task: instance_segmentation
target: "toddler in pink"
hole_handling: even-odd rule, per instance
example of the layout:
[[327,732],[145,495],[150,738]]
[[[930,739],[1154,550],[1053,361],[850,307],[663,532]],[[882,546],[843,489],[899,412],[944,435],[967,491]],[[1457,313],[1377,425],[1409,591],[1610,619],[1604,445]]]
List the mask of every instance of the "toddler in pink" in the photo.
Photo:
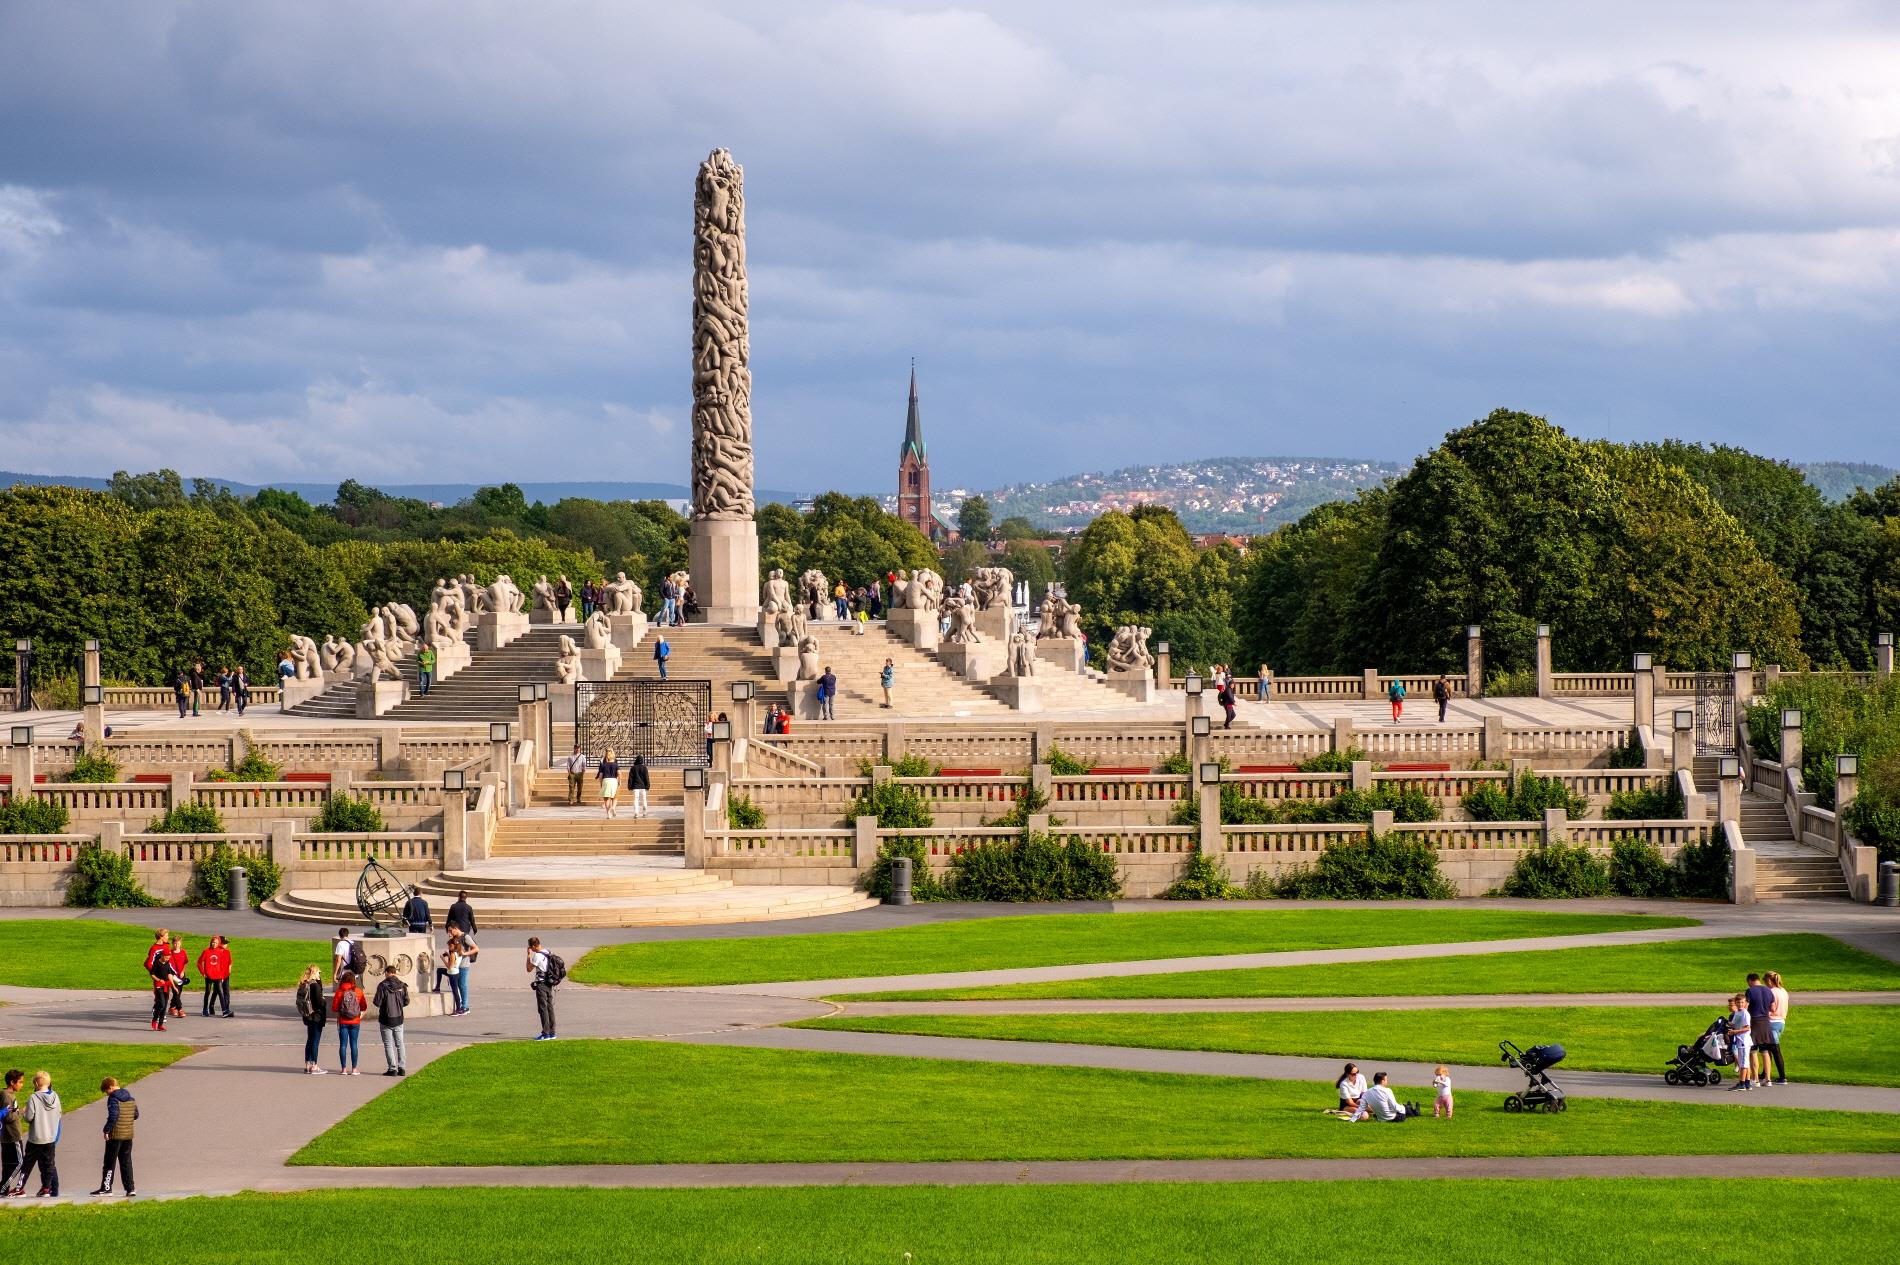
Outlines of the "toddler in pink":
[[1436,1068],[1432,1083],[1435,1093],[1434,1117],[1452,1118],[1453,1113],[1453,1099],[1448,1066],[1440,1065]]

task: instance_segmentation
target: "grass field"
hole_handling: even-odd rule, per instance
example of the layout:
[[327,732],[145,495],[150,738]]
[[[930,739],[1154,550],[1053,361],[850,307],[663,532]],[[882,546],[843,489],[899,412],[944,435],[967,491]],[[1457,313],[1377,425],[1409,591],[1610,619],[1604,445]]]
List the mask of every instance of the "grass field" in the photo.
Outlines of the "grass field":
[[[1540,1007],[1404,1011],[960,1016],[844,1016],[806,1021],[791,1026],[941,1036],[1328,1057],[1343,1059],[1486,1065],[1499,1062],[1498,1040],[1511,1039],[1522,1047],[1553,1041],[1566,1047],[1565,1068],[1661,1074],[1679,1044],[1692,1042],[1721,1010],[1711,1007]],[[1890,1062],[1891,1035],[1900,1032],[1900,1006],[1799,1006],[1785,1040],[1784,1055],[1794,1079],[1804,1082],[1900,1086],[1900,1070]],[[1723,1069],[1724,1081],[1733,1081],[1733,1070]]]
[[[0,984],[26,987],[111,990],[149,990],[151,980],[142,967],[155,931],[147,927],[94,919],[0,920]],[[233,990],[290,988],[308,963],[328,966],[327,938],[315,927],[309,940],[233,939]],[[197,986],[196,956],[209,942],[209,935],[187,935],[185,944],[194,964],[190,972]]]
[[1438,958],[1187,972],[980,987],[853,994],[840,1000],[933,1000],[1063,998],[1141,998],[1473,995],[1507,993],[1617,993],[1706,992],[1724,997],[1743,986],[1748,971],[1778,970],[1798,1000],[1802,990],[1900,990],[1900,966],[1822,935],[1786,934],[1618,946],[1541,950]]
[[24,1045],[0,1045],[0,1070],[18,1068],[26,1073],[25,1088],[30,1091],[34,1072],[46,1069],[52,1076],[52,1088],[59,1093],[63,1110],[71,1111],[100,1098],[99,1083],[107,1074],[127,1085],[192,1053],[192,1047],[184,1045],[164,1045],[84,1043]]
[[1105,1070],[621,1041],[473,1045],[447,1055],[334,1126],[299,1152],[292,1163],[351,1165],[439,1165],[797,1161],[1591,1154],[1691,1154],[1735,1152],[1887,1151],[1900,1147],[1900,1116],[1752,1108],[1744,1131],[1730,1107],[1598,1100],[1579,1101],[1562,1117],[1508,1115],[1498,1094],[1465,1094],[1457,1120],[1396,1129],[1348,1125],[1319,1111],[1333,1103],[1330,1085]]
[[593,949],[574,967],[573,976],[583,982],[632,986],[701,985],[840,978],[1308,949],[1486,940],[1697,925],[1691,918],[1462,909],[1298,909],[1008,916],[857,932],[636,943]]
[[[325,1227],[373,1227],[376,1255],[393,1260],[438,1260],[451,1233],[455,1265],[505,1265],[558,1260],[775,1265],[827,1262],[932,1265],[1071,1265],[1075,1262],[1299,1261],[1311,1265],[1525,1265],[1676,1265],[1707,1256],[1707,1245],[1733,1236],[1736,1211],[1762,1198],[1762,1182],[1732,1180],[1575,1179],[1566,1181],[1463,1181],[1097,1186],[626,1191],[568,1189],[358,1190],[0,1212],[0,1264],[59,1261],[163,1261],[167,1265],[332,1265],[339,1242]],[[1772,1187],[1776,1265],[1838,1265],[1893,1237],[1900,1220],[1900,1182],[1873,1180],[1776,1180]]]

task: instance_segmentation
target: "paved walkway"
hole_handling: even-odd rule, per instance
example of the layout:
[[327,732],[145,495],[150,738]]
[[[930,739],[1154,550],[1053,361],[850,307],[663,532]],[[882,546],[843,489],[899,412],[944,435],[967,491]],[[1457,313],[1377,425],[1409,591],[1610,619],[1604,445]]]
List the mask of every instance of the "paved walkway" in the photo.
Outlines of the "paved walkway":
[[[1707,993],[1611,994],[1528,993],[1439,996],[1406,996],[1186,998],[1005,999],[949,1001],[852,1001],[838,1008],[851,1016],[1229,1013],[1459,1009],[1489,1009],[1505,1007],[1615,1007],[1620,1008],[1690,1006],[1707,1008],[1711,1019],[1721,1010],[1717,999]],[[1800,1005],[1900,1006],[1900,992],[1850,992],[1820,991],[1799,994]]]

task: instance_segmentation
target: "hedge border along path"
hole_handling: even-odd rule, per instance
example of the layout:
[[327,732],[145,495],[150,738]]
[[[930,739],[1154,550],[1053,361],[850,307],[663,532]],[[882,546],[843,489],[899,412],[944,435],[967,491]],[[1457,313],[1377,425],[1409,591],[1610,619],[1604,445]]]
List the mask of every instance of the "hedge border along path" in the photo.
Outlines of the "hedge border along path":
[[1880,991],[1900,988],[1900,965],[1818,934],[1790,934],[1681,940],[1643,944],[1526,950],[1504,953],[1332,963],[1315,966],[1239,968],[925,990],[891,990],[834,996],[840,1001],[1375,996],[1439,996],[1511,993],[1633,993],[1706,991],[1724,997],[1742,987],[1747,971],[1779,970],[1799,1002],[1801,990]]
[[1699,926],[1697,919],[1673,916],[1467,909],[1349,909],[1199,910],[1002,916],[865,931],[628,943],[594,949],[573,967],[574,978],[584,983],[644,987],[674,987],[853,978],[876,974],[999,969],[1243,953],[1445,943]]

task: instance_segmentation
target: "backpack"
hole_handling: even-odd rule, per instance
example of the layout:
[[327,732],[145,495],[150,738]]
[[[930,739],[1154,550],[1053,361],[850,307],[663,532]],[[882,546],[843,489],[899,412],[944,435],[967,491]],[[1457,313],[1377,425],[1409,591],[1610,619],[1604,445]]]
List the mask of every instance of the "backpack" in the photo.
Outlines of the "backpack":
[[352,987],[341,994],[338,1003],[338,1014],[342,1020],[359,1020],[363,1012],[362,995],[359,989]]
[[350,947],[348,958],[348,968],[360,979],[368,967],[367,954],[359,942],[352,941]]
[[542,976],[543,982],[551,986],[556,986],[564,982],[567,976],[567,969],[564,962],[558,955],[544,950],[544,955],[547,960],[547,966]]
[[307,1021],[316,1018],[316,1013],[311,1001],[308,990],[305,986],[300,984],[296,991],[296,1006],[300,1017]]

